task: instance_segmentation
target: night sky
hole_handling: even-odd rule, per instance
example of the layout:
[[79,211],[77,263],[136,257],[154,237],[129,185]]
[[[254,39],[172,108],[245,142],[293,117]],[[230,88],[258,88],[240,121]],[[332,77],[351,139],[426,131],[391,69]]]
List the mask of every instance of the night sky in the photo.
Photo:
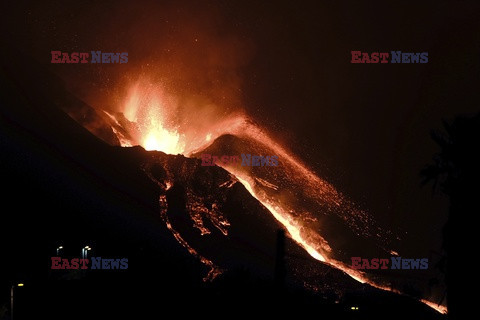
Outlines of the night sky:
[[[62,78],[67,89],[93,107],[115,110],[125,96],[127,85],[142,75],[163,83],[183,99],[199,99],[216,106],[218,113],[243,110],[317,172],[388,228],[398,233],[403,239],[402,245],[412,257],[428,256],[441,247],[441,229],[447,218],[448,199],[433,195],[431,187],[421,187],[420,170],[430,162],[437,148],[429,133],[442,128],[442,120],[451,120],[455,115],[478,113],[480,104],[480,5],[472,1],[424,1],[420,2],[350,1],[135,1],[45,1],[25,3],[1,1],[2,32],[10,39],[2,45],[2,51],[14,48],[25,53]],[[128,64],[98,65],[55,65],[50,63],[52,50],[87,52],[98,50],[106,52],[129,52]],[[357,50],[364,52],[389,52],[393,50],[408,52],[429,52],[427,64],[352,64],[350,52]]]

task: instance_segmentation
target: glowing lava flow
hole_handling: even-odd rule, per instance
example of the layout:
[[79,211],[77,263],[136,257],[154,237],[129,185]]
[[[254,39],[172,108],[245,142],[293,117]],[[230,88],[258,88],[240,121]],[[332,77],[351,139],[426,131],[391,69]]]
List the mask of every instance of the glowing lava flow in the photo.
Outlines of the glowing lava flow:
[[[294,240],[302,247],[315,259],[328,264],[344,272],[354,279],[362,283],[368,282],[368,281],[361,272],[349,268],[339,261],[328,259],[320,253],[301,236],[300,231],[300,227],[295,222],[291,221],[284,215],[279,212],[281,208],[276,208],[266,200],[259,197],[253,189],[251,185],[247,180],[240,177],[240,173],[236,177],[245,187],[250,193],[254,197],[263,204],[282,225],[286,228],[293,240]],[[389,290],[389,288],[374,285],[378,288]]]
[[[286,228],[293,240],[294,240],[302,247],[315,259],[325,263],[333,267],[342,271],[358,282],[362,283],[366,283],[378,289],[393,292],[402,295],[400,291],[385,285],[380,284],[367,278],[365,273],[359,271],[351,268],[343,262],[327,258],[316,250],[313,244],[311,244],[301,235],[300,230],[301,226],[296,222],[289,219],[288,215],[282,214],[282,208],[270,203],[270,201],[263,196],[257,194],[252,186],[254,183],[250,178],[231,168],[229,170],[244,186],[251,195],[264,205],[277,220]],[[425,299],[420,299],[420,301],[439,312],[439,313],[447,314],[447,309],[445,306],[439,305]]]
[[439,305],[430,301],[424,299],[420,299],[420,301],[432,308],[439,312],[439,313],[446,314],[448,313],[448,311],[446,307],[441,305]]
[[162,218],[165,222],[167,227],[174,236],[177,241],[193,256],[200,260],[203,264],[210,268],[209,273],[202,279],[205,281],[211,281],[215,279],[218,275],[222,273],[222,269],[217,266],[210,260],[206,258],[201,255],[194,249],[188,244],[188,242],[183,239],[178,231],[173,228],[169,219],[167,213],[166,197],[162,195],[159,199],[160,210],[160,214]]
[[[259,145],[268,147],[282,162],[282,178],[272,177],[278,180],[298,183],[298,188],[302,199],[325,211],[321,214],[333,214],[345,222],[355,234],[362,235],[381,240],[383,231],[372,227],[372,220],[366,212],[358,209],[330,184],[316,175],[274,140],[264,131],[243,115],[239,114],[230,116],[218,121],[204,129],[189,135],[178,134],[183,131],[174,126],[166,125],[171,116],[168,104],[162,100],[162,91],[151,91],[143,92],[136,85],[132,90],[124,110],[125,117],[137,127],[138,135],[132,134],[135,141],[127,141],[121,136],[122,146],[141,144],[146,150],[156,150],[172,154],[180,153],[190,156],[206,148],[222,135],[228,134],[247,139]],[[309,207],[299,202],[282,201],[276,196],[265,191],[262,186],[271,187],[275,185],[274,181],[254,176],[251,172],[243,171],[231,166],[223,166],[226,170],[236,177],[245,187],[249,193],[265,206],[271,213],[287,230],[291,237],[315,259],[339,269],[354,279],[380,289],[401,293],[385,284],[373,279],[364,273],[351,268],[346,264],[331,257],[332,249],[329,244],[314,227],[308,225],[307,221],[319,222],[315,215],[321,212],[309,212]],[[171,226],[167,217],[163,216],[168,228],[173,232],[176,239],[191,253],[211,268],[210,278],[214,278],[216,273],[220,272],[213,262],[200,256],[194,249],[189,246]],[[441,313],[446,313],[446,308],[425,300],[420,300]]]
[[275,209],[273,205],[266,202],[261,201],[253,190],[250,183],[248,183],[246,179],[241,178],[239,174],[237,174],[236,177],[244,186],[250,193],[253,196],[263,204],[272,214],[287,230],[292,238],[298,243],[314,258],[322,262],[326,262],[326,258],[311,246],[302,238],[300,234],[299,227],[295,225],[295,222],[291,221],[286,217],[282,215]]

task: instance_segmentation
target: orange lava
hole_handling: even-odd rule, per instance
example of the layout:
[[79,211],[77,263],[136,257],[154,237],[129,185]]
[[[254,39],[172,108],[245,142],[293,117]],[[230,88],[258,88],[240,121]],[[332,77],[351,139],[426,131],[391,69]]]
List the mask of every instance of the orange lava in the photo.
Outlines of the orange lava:
[[[305,166],[301,161],[290,153],[278,143],[269,137],[267,133],[241,113],[222,118],[208,126],[208,128],[193,129],[188,125],[198,120],[198,114],[193,113],[190,118],[183,118],[182,123],[175,123],[175,114],[171,114],[176,107],[162,90],[156,87],[135,85],[131,89],[123,109],[124,116],[132,123],[136,125],[138,132],[133,141],[127,141],[124,137],[118,136],[123,146],[141,145],[147,150],[156,150],[171,154],[182,154],[189,156],[209,146],[221,135],[228,134],[250,139],[256,143],[269,147],[281,160],[283,169],[288,170],[288,175],[300,179],[304,184],[307,196],[316,201],[320,201],[340,210],[346,207],[353,211],[353,206],[335,187],[319,177]],[[300,218],[290,214],[291,209],[277,199],[270,197],[257,188],[255,180],[246,173],[233,167],[225,166],[224,168],[236,177],[254,197],[264,205],[271,213],[286,229],[291,237],[315,259],[340,270],[359,282],[368,284],[379,289],[398,292],[386,285],[377,283],[369,278],[365,273],[351,268],[343,262],[330,258],[329,254],[332,250],[327,241],[304,226]],[[171,227],[167,216],[162,216],[168,228],[172,231],[175,237],[189,252],[211,268],[208,278],[213,279],[220,271],[213,262],[201,256],[183,240],[179,234]],[[446,313],[446,308],[425,300],[421,301],[441,313]],[[189,129],[180,130],[183,124]],[[398,254],[392,250],[392,254]]]

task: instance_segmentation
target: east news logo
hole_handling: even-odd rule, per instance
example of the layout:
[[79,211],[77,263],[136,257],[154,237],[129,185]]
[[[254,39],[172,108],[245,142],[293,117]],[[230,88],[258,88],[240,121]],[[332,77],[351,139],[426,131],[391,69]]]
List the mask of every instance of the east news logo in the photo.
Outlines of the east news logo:
[[75,258],[69,259],[58,257],[51,257],[51,269],[100,269],[105,270],[124,269],[128,269],[128,258],[116,259],[109,259],[98,257],[91,257],[91,259],[87,259]]
[[[361,270],[366,269],[424,269],[422,270],[428,269],[428,258],[416,259],[397,257],[391,257],[391,259],[383,258],[385,259],[375,258],[370,259],[358,257],[351,257],[352,263],[352,268]],[[389,266],[390,260],[391,262],[391,266]]]
[[51,51],[51,63],[67,63],[71,64],[76,63],[90,63],[97,64],[104,63],[102,64],[119,63],[128,63],[128,53],[126,52],[116,53],[96,51],[91,51],[91,58],[89,61],[90,53],[86,52],[75,52],[71,53],[58,51]]
[[[98,257],[94,257],[88,258],[88,254],[93,249],[89,246],[86,246],[81,249],[81,258],[63,258],[59,256],[51,257],[51,269],[69,269],[67,270],[76,269],[99,269],[106,270],[123,269],[128,269],[128,258],[114,259]],[[61,255],[64,249],[64,246],[59,246],[56,250],[57,255]]]
[[409,52],[396,51],[386,52],[375,52],[371,53],[358,51],[351,51],[351,63],[401,63],[405,64],[418,63],[428,63],[428,52],[415,53]]
[[217,156],[209,154],[202,154],[201,157],[202,161],[201,166],[229,165],[237,165],[241,162],[241,166],[275,166],[275,167],[279,165],[278,156],[265,156],[246,154],[241,154],[241,158],[235,155],[229,155]]

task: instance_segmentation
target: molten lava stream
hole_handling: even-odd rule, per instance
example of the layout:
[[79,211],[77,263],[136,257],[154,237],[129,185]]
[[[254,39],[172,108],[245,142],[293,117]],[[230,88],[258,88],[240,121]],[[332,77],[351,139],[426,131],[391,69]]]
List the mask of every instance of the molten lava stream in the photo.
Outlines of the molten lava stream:
[[[288,215],[282,214],[282,208],[271,204],[269,200],[259,195],[253,190],[252,185],[254,183],[247,182],[251,179],[240,172],[236,172],[230,168],[229,172],[233,174],[245,187],[253,197],[263,204],[280,223],[286,228],[293,240],[297,242],[302,247],[315,259],[342,271],[358,282],[362,283],[366,283],[378,289],[389,291],[399,294],[403,294],[401,292],[388,286],[379,284],[371,280],[362,272],[351,268],[343,262],[328,258],[317,251],[312,244],[309,244],[307,239],[302,238],[300,231],[300,226],[289,219]],[[447,309],[445,306],[439,305],[425,299],[420,299],[420,301],[439,312],[439,313],[447,314]]]
[[[299,177],[305,184],[304,189],[306,197],[311,198],[313,202],[322,203],[333,210],[341,213],[340,217],[346,222],[350,222],[359,217],[364,218],[366,213],[352,209],[352,205],[331,185],[317,176],[274,140],[269,137],[267,133],[242,114],[230,115],[199,131],[192,130],[190,126],[182,131],[180,126],[167,125],[169,117],[175,108],[163,102],[168,100],[160,89],[141,90],[141,86],[137,84],[132,89],[124,109],[124,115],[137,129],[129,133],[133,140],[127,140],[112,124],[112,129],[121,142],[122,146],[142,145],[146,150],[156,150],[171,154],[183,154],[189,157],[196,152],[204,150],[222,135],[228,134],[247,139],[259,145],[266,146],[285,163],[285,176],[294,181]],[[306,229],[301,221],[304,217],[291,215],[292,210],[298,212],[300,208],[288,208],[277,199],[268,195],[260,188],[256,187],[255,180],[262,181],[261,177],[250,176],[245,172],[230,166],[222,167],[236,177],[245,187],[251,195],[264,205],[271,213],[287,230],[291,237],[315,259],[340,270],[359,282],[368,284],[379,289],[400,293],[399,291],[370,279],[362,272],[351,268],[343,262],[333,259],[329,255],[331,249],[327,241],[317,234],[313,237],[305,237],[301,230]],[[168,217],[162,216],[165,222],[178,241],[190,252],[199,258],[203,258],[189,246],[169,224]],[[421,301],[441,313],[446,313],[446,308],[423,299]],[[211,267],[212,277],[217,271],[212,261],[201,259],[203,263]],[[121,126],[119,119],[115,119],[115,126]],[[267,185],[272,182],[264,180]],[[312,215],[305,211],[300,211],[306,214]],[[189,119],[194,122],[199,119]],[[349,214],[342,214],[346,210]],[[123,126],[123,131],[128,132]]]

